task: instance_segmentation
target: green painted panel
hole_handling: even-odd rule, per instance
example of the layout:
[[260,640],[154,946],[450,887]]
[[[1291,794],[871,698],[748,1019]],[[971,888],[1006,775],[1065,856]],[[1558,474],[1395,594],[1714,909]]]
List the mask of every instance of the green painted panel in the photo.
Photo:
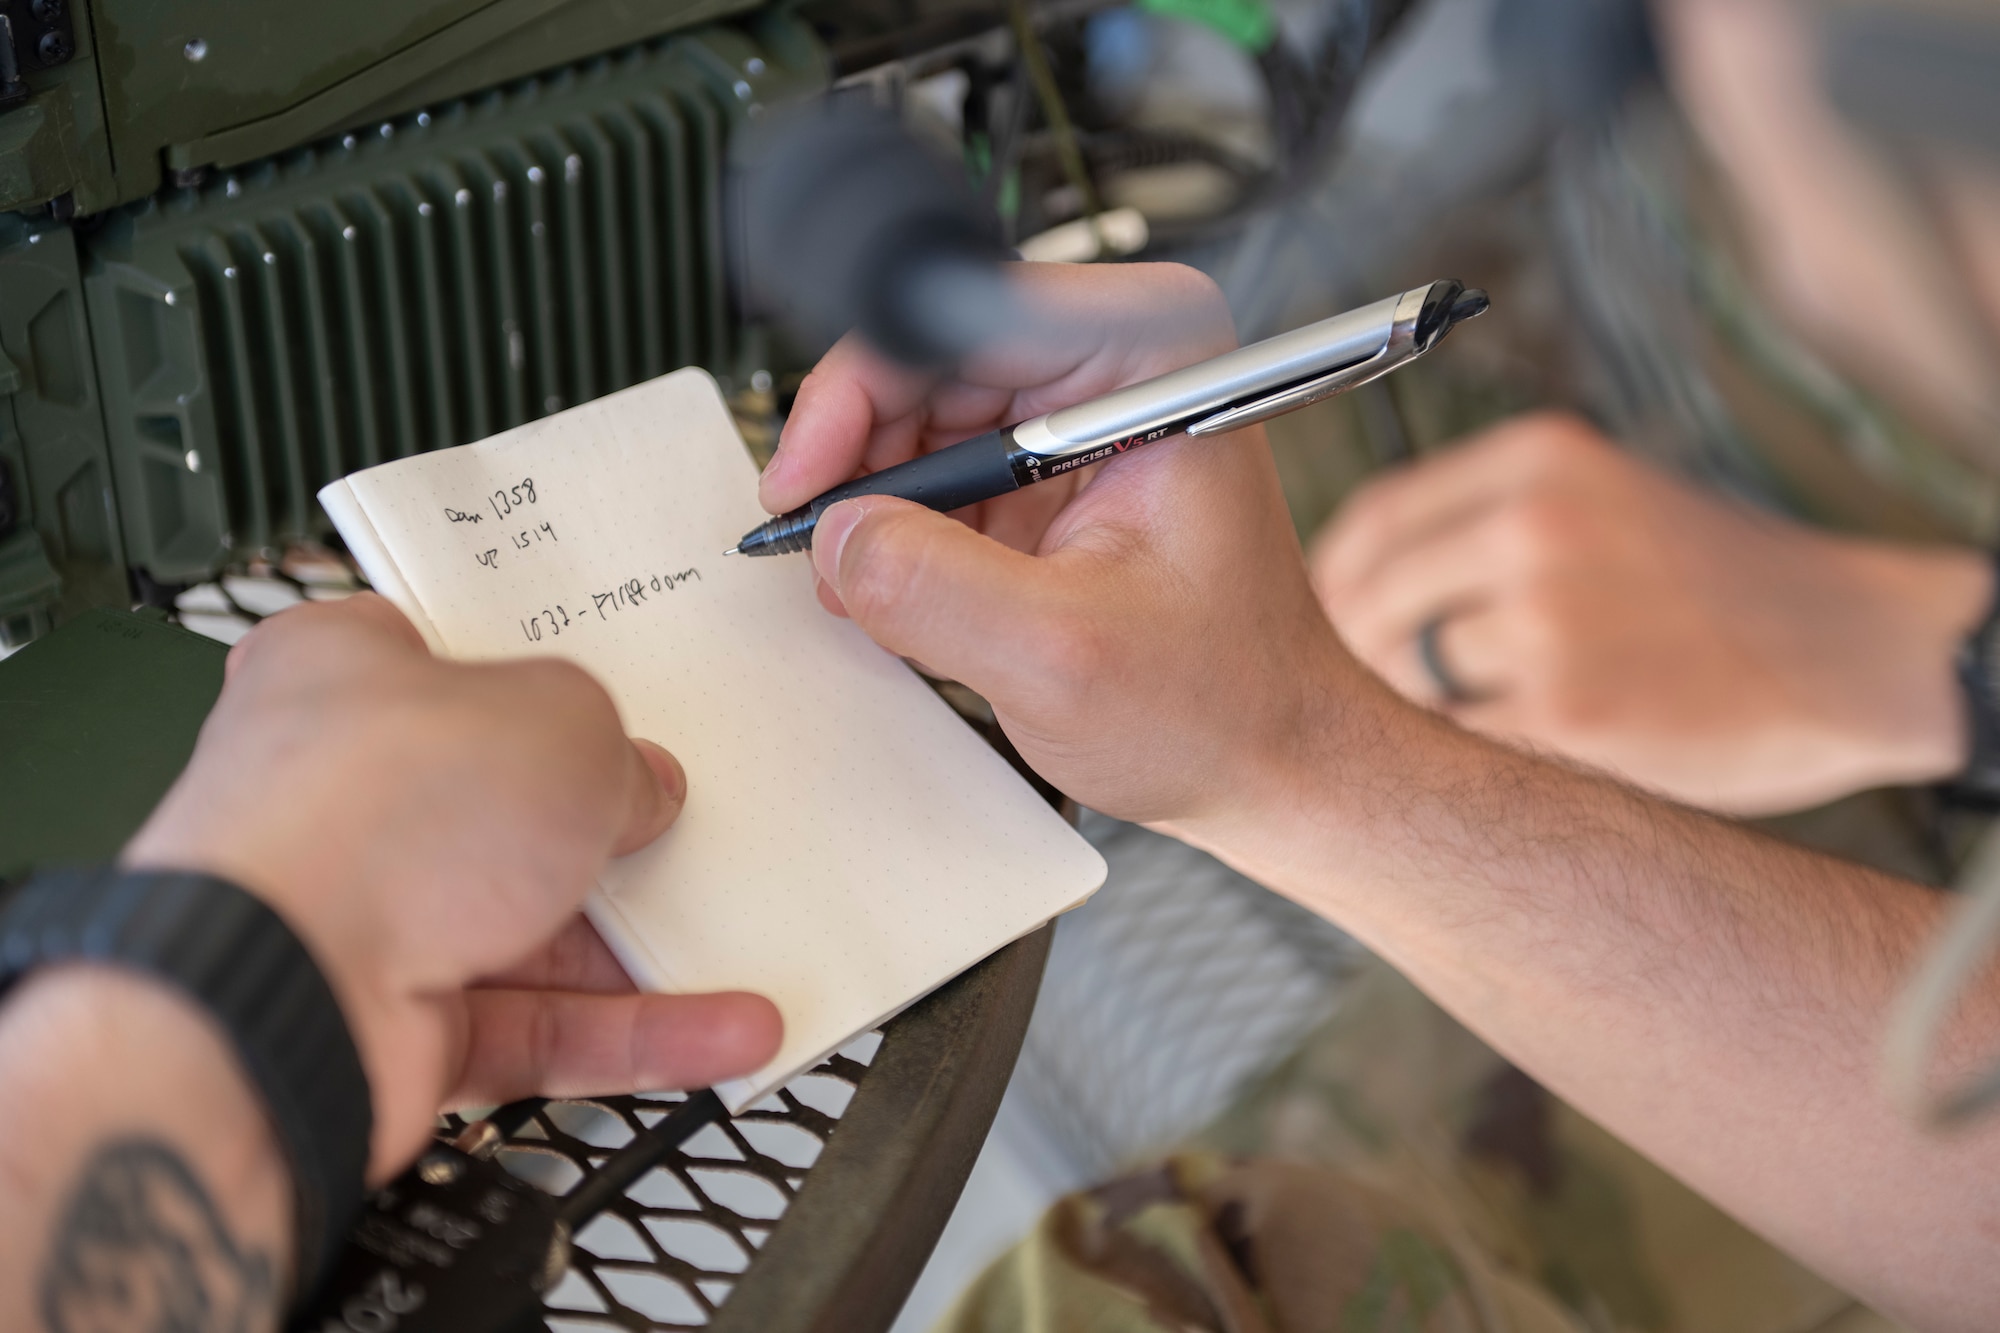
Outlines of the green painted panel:
[[226,650],[222,645],[155,619],[122,611],[96,610],[83,614],[0,662],[0,879],[13,879],[35,865],[103,861],[116,855],[186,764],[202,723],[220,691]]

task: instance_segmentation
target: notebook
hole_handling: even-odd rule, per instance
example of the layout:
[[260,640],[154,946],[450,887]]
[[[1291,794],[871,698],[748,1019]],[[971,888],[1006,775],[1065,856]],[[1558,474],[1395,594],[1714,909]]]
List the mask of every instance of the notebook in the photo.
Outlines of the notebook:
[[559,654],[587,668],[614,697],[628,731],[668,746],[687,769],[690,795],[678,822],[654,844],[609,866],[585,909],[636,983],[654,991],[754,990],[773,998],[786,1021],[782,1050],[764,1070],[716,1089],[733,1111],[746,1106],[993,951],[1086,899],[1104,880],[1104,860],[904,663],[819,606],[804,557],[726,558],[720,554],[765,517],[756,501],[756,472],[711,377],[689,368],[475,443],[374,466],[327,486],[318,497],[371,583],[410,617],[436,653],[465,660]]

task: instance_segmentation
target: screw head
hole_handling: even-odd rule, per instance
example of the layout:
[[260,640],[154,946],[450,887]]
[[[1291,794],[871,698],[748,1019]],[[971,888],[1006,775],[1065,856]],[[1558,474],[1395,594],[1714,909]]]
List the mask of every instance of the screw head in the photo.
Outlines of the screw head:
[[208,44],[203,38],[195,37],[186,42],[183,49],[184,58],[190,62],[197,63],[205,59],[209,49]]
[[435,1186],[447,1185],[456,1180],[461,1172],[461,1163],[455,1158],[437,1151],[425,1155],[418,1167],[419,1176],[425,1183]]
[[69,59],[73,51],[69,38],[59,31],[50,31],[43,34],[37,45],[38,56],[44,65],[58,64]]
[[64,0],[32,0],[31,13],[36,19],[45,24],[53,24],[61,19],[67,10]]

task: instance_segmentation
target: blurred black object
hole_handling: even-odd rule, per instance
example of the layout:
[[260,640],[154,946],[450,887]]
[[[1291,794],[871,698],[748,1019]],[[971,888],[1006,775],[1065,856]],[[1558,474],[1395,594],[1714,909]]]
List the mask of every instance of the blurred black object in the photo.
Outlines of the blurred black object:
[[409,1170],[373,1195],[329,1279],[287,1326],[296,1333],[377,1329],[408,1333],[532,1333],[546,1327],[539,1297],[564,1271],[568,1258],[568,1232],[559,1229],[555,1202],[493,1161],[438,1142]]
[[822,347],[855,326],[881,351],[909,365],[949,364],[1001,328],[1012,310],[999,264],[1008,257],[993,210],[977,196],[961,167],[912,135],[895,116],[858,95],[836,96],[766,118],[742,138],[731,188],[733,263],[739,291],[752,310],[779,318],[804,340]]

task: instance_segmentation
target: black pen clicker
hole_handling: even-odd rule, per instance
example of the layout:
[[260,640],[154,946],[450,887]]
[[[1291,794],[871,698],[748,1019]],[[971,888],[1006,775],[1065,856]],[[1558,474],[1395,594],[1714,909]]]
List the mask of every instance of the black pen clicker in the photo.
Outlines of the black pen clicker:
[[780,555],[809,549],[820,514],[839,501],[870,495],[891,495],[946,512],[998,496],[1177,434],[1198,437],[1224,433],[1299,409],[1373,380],[1430,351],[1454,325],[1487,309],[1486,294],[1444,279],[1069,407],[985,434],[841,485],[749,532],[727,554]]

